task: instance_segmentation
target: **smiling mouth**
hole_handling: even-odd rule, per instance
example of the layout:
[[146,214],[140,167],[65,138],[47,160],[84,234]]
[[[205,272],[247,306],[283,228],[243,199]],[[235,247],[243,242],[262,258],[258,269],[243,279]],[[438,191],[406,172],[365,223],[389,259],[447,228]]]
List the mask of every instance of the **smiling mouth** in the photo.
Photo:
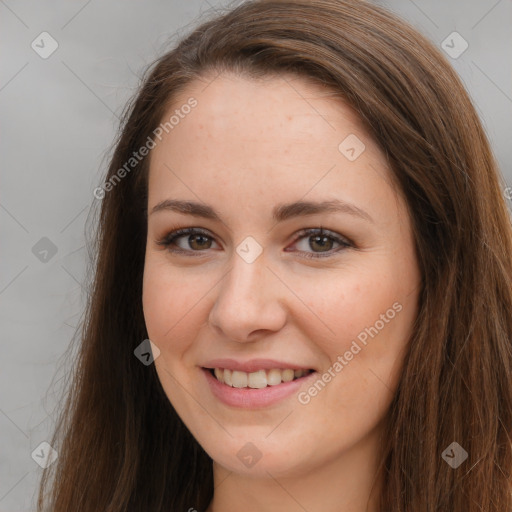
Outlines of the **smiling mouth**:
[[255,372],[249,373],[241,371],[218,368],[204,368],[220,382],[228,386],[236,388],[244,388],[261,389],[270,386],[275,386],[303,378],[315,370],[289,369],[277,369],[259,370]]

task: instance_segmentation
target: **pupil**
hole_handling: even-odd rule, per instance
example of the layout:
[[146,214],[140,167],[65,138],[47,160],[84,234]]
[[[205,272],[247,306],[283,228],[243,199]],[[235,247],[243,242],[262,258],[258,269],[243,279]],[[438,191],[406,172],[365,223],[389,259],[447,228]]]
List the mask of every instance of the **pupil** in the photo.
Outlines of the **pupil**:
[[323,236],[316,236],[312,237],[313,241],[311,246],[314,249],[313,244],[318,243],[321,251],[327,251],[331,248],[329,247],[326,248],[326,243],[329,244],[329,241],[332,245],[332,241],[329,237]]
[[[204,248],[204,245],[202,245],[201,240],[204,244],[205,240],[207,243],[209,238],[203,235],[190,235],[189,240],[190,246],[194,248],[194,243],[197,243],[199,240],[199,247],[195,247],[198,248]],[[206,247],[207,248],[210,246]]]

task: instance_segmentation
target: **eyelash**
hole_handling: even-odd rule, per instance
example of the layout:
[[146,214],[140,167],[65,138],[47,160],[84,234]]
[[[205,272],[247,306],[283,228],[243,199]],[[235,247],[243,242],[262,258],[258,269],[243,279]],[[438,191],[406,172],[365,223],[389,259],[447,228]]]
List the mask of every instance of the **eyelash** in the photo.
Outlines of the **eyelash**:
[[[310,228],[304,229],[298,232],[294,244],[298,242],[301,238],[316,236],[325,236],[342,246],[325,253],[319,253],[299,251],[305,253],[301,256],[308,259],[312,259],[330,257],[343,250],[349,248],[354,247],[353,243],[347,239],[342,237],[331,231],[321,228]],[[201,256],[202,251],[186,250],[179,248],[171,248],[176,240],[186,235],[202,235],[214,240],[209,232],[201,228],[182,228],[170,232],[161,239],[156,241],[157,244],[165,247],[172,253],[184,254],[192,256]]]

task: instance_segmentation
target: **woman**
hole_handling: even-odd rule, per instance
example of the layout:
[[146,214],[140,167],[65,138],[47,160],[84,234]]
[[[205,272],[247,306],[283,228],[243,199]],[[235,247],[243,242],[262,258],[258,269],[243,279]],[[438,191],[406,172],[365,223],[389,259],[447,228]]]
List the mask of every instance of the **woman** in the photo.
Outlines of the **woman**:
[[155,64],[127,112],[106,179],[97,195],[102,197],[95,276],[72,387],[53,444],[60,456],[42,482],[38,507],[55,511],[274,511],[511,511],[512,338],[512,230],[502,191],[504,186],[479,119],[458,77],[433,45],[386,10],[359,0],[250,1],[200,26]]

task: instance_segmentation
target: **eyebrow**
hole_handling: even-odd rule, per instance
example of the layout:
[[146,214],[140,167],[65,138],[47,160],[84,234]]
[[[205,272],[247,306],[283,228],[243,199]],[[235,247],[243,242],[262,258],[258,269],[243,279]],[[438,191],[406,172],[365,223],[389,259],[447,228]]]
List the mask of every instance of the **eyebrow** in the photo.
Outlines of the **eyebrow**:
[[[276,205],[272,212],[272,219],[277,222],[282,222],[295,217],[324,213],[343,213],[358,217],[371,223],[375,223],[373,219],[367,212],[352,204],[336,199],[321,202],[301,201]],[[171,199],[167,199],[160,202],[152,208],[150,215],[160,211],[174,211],[180,213],[222,222],[220,215],[210,206],[206,204],[192,201],[187,201]]]

